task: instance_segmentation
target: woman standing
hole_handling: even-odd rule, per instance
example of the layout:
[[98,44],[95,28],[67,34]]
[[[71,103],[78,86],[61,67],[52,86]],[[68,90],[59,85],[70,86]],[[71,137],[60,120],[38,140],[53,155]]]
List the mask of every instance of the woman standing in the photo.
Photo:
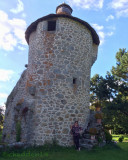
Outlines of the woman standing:
[[80,135],[80,131],[83,130],[80,126],[79,128],[78,121],[75,121],[74,125],[72,126],[71,127],[71,134],[73,135],[73,139],[76,149],[80,151],[79,142]]

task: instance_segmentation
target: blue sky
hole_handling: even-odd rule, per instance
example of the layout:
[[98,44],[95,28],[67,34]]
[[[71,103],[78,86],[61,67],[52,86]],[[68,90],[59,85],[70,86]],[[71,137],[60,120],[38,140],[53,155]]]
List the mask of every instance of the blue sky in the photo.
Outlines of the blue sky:
[[[24,37],[24,33],[27,27],[33,22],[39,18],[51,13],[55,13],[56,8],[59,4],[63,3],[63,0],[4,0],[0,0],[0,105],[3,105],[7,97],[13,89],[25,67],[24,67],[28,60],[28,46],[26,42]],[[73,9],[72,15],[81,19],[89,23],[97,32],[100,38],[101,43],[100,43],[97,60],[92,68],[91,75],[92,76],[97,73],[105,77],[106,72],[110,70],[112,66],[116,63],[115,59],[115,55],[119,48],[124,48],[128,49],[127,44],[128,46],[128,0],[65,0],[65,3],[69,4]]]

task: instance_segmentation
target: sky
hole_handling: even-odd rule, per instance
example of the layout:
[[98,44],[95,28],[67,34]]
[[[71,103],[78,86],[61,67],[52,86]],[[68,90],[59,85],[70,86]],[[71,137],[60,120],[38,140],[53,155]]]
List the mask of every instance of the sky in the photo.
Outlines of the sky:
[[56,7],[64,2],[68,4],[72,7],[73,11],[72,16],[77,17],[89,23],[96,31],[100,38],[100,45],[99,45],[97,61],[95,63],[92,67],[91,73],[91,77],[96,74],[100,74],[101,76],[105,76],[107,71],[111,70],[112,66],[116,65],[115,55],[119,48],[126,48],[127,51],[128,49],[128,0],[64,0],[66,1],[60,0],[0,0],[0,105],[3,106],[8,96],[16,84],[25,68],[25,66],[28,62],[28,46],[26,42],[24,37],[24,33],[26,29],[31,23],[40,18],[51,13],[55,13]]

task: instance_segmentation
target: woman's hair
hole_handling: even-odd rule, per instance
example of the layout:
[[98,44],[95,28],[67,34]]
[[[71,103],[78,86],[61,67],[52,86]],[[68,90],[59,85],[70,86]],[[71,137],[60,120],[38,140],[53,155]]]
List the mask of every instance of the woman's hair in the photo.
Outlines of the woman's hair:
[[78,121],[75,121],[75,123],[78,123]]

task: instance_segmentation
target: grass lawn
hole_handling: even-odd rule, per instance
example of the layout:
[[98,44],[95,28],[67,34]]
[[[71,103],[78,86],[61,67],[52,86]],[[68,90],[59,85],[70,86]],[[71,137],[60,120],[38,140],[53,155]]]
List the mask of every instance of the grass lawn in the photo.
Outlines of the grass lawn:
[[19,149],[12,150],[0,151],[0,160],[61,160],[59,159],[64,160],[128,160],[128,143],[118,143],[117,145],[109,144],[102,148],[97,148],[97,147],[90,151],[88,151],[84,149],[80,151],[76,151],[73,147],[68,148],[56,146],[53,147],[43,146],[35,148]]
[[128,135],[122,134],[118,135],[112,134],[112,139],[116,141],[118,141],[119,137],[124,136],[124,138],[123,142],[128,142]]

